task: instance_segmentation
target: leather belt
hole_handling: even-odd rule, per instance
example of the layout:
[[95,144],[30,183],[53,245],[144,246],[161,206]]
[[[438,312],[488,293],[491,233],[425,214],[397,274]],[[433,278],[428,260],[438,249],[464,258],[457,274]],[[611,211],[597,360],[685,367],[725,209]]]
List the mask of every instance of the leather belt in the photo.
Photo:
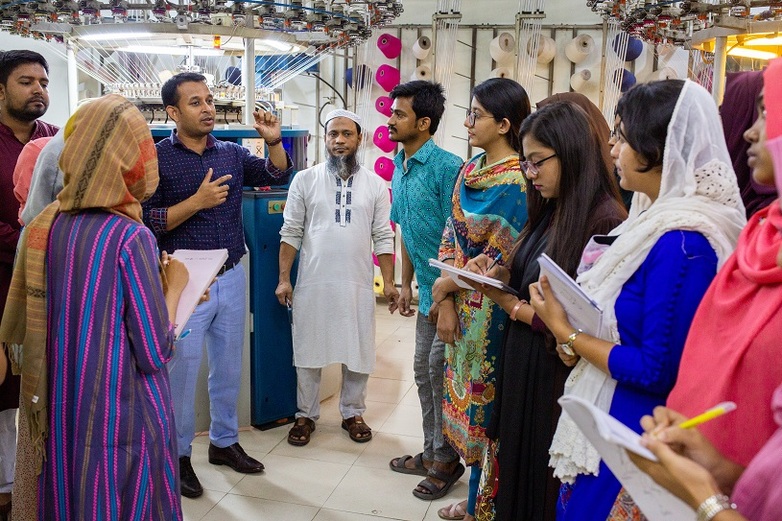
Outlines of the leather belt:
[[217,276],[220,276],[234,267],[237,263],[238,262],[226,262],[220,269],[217,274]]

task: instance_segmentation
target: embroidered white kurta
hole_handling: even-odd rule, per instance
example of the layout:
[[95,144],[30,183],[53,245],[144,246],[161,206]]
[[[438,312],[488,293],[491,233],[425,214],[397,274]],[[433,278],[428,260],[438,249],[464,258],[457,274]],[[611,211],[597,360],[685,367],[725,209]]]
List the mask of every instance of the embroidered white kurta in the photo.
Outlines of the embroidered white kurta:
[[296,174],[291,184],[284,212],[284,223],[280,232],[282,241],[299,250],[298,271],[293,296],[293,340],[294,362],[295,367],[318,368],[340,362],[353,372],[372,373],[375,365],[375,299],[373,287],[374,270],[372,257],[373,247],[376,255],[392,254],[394,250],[394,233],[390,225],[390,198],[386,183],[372,171],[362,167],[346,181],[327,171],[324,163]]

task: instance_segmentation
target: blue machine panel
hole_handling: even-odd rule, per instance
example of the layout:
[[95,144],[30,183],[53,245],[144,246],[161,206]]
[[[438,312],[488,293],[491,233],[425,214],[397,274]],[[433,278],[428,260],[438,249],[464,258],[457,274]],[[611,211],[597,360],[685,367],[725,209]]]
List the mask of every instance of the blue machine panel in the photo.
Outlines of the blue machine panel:
[[[252,314],[251,349],[251,424],[262,429],[291,422],[297,410],[296,395],[296,373],[293,365],[291,324],[287,308],[279,304],[274,293],[278,280],[279,231],[283,222],[282,210],[287,197],[287,190],[273,189],[266,191],[245,191],[243,195],[243,214],[246,242],[250,252],[250,310]],[[296,268],[295,264],[292,272],[295,278]]]

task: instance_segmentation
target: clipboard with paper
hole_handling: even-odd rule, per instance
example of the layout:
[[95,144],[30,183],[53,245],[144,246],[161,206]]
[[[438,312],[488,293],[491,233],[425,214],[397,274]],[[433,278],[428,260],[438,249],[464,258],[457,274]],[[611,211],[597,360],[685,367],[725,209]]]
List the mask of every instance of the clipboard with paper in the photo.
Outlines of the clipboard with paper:
[[577,425],[589,441],[597,450],[606,464],[615,476],[619,480],[649,521],[661,521],[695,519],[695,513],[687,504],[656,483],[630,460],[626,452],[628,450],[652,461],[657,461],[656,457],[645,447],[640,444],[640,436],[630,428],[586,400],[572,395],[565,395],[558,400],[563,409]]
[[516,290],[499,280],[491,277],[471,272],[463,269],[457,268],[451,265],[432,258],[431,257],[428,261],[429,265],[447,273],[459,287],[470,290],[474,289],[467,283],[459,278],[463,277],[488,286],[494,287],[518,297],[519,293]]
[[540,276],[547,276],[553,293],[564,309],[572,326],[592,336],[604,339],[603,324],[603,311],[597,303],[558,265],[548,255],[544,253],[537,259],[540,265]]
[[176,319],[175,338],[179,339],[188,320],[195,310],[201,298],[209,287],[228,258],[228,249],[204,250],[190,250],[180,249],[173,252],[170,256],[182,262],[188,270],[189,278],[180,298],[176,313]]

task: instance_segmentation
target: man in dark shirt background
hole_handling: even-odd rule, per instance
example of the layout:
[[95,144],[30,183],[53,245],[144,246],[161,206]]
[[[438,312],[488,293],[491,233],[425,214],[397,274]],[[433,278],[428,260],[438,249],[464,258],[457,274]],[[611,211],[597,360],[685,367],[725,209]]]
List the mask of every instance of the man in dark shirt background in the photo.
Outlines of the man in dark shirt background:
[[[48,82],[48,64],[41,54],[27,50],[13,50],[0,53],[0,314],[3,313],[12,275],[13,264],[20,232],[18,219],[19,204],[14,195],[13,172],[22,149],[28,141],[42,137],[53,136],[59,128],[37,119],[45,114],[49,105]],[[14,465],[16,449],[16,410],[19,404],[19,376],[7,378],[0,390],[0,520],[5,520],[10,509],[11,491],[14,479]],[[6,356],[0,348],[0,356]]]
[[270,156],[266,159],[255,157],[239,144],[219,141],[211,135],[215,120],[214,100],[202,74],[181,73],[168,80],[161,91],[164,106],[177,127],[170,136],[157,144],[160,180],[156,193],[144,203],[144,222],[156,233],[160,249],[170,252],[180,249],[204,250],[226,248],[230,254],[210,291],[210,299],[199,306],[188,322],[180,339],[169,368],[177,431],[182,495],[196,498],[204,492],[190,462],[195,428],[195,390],[205,341],[209,366],[210,428],[209,462],[218,465],[224,464],[243,474],[263,471],[263,464],[246,454],[238,442],[237,400],[239,395],[245,328],[246,274],[239,261],[245,252],[242,217],[242,187],[286,183],[293,164],[281,144],[280,123],[273,114],[254,112],[255,128],[268,146]]

